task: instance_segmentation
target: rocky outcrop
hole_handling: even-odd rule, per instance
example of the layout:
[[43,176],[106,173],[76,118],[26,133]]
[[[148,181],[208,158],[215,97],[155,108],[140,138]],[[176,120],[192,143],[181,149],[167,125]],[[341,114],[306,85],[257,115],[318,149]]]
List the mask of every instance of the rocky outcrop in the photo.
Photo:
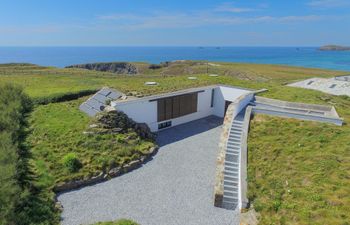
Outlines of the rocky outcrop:
[[126,133],[130,129],[134,130],[141,138],[155,140],[155,134],[151,132],[150,128],[144,123],[136,123],[131,119],[124,113],[120,111],[114,110],[105,111],[97,115],[95,119],[89,127],[84,133],[88,135],[98,134],[115,133]]
[[323,46],[319,48],[319,50],[324,51],[350,51],[350,47],[335,45],[325,45],[327,46]]
[[118,74],[125,74],[134,75],[139,73],[137,66],[135,64],[124,62],[112,62],[110,63],[95,63],[83,64],[67,66],[66,68],[80,68],[84,69],[100,71],[105,72],[110,72]]

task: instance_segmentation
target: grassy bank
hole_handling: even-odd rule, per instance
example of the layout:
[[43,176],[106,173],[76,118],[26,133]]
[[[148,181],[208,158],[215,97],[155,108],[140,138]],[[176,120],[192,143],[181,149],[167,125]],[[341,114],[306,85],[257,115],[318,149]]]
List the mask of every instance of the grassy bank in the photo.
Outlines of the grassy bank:
[[[38,181],[41,187],[47,188],[51,188],[56,184],[66,181],[91,177],[109,168],[124,164],[138,158],[151,147],[154,146],[152,142],[139,138],[135,132],[131,131],[124,133],[90,135],[82,133],[88,129],[90,118],[79,110],[79,106],[85,99],[85,98],[61,103],[53,103],[46,105],[39,106],[35,109],[30,118],[30,122],[32,131],[27,140],[32,147],[33,163],[40,178]],[[72,173],[64,165],[64,157],[70,153],[74,153],[83,166],[79,171]]]
[[[325,124],[257,115],[252,122],[249,137],[249,167],[248,171],[249,183],[249,196],[256,210],[261,213],[261,224],[346,224],[349,220],[350,200],[348,196],[350,189],[349,169],[350,165],[350,142],[346,141],[350,138],[350,126],[341,127]],[[350,101],[347,106],[350,107]]]

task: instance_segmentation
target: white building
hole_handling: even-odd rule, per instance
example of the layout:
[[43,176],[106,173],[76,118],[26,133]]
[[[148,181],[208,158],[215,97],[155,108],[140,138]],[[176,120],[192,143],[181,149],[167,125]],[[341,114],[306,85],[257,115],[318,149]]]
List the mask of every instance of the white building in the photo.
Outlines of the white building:
[[169,93],[141,98],[122,101],[123,100],[112,101],[110,105],[120,111],[122,111],[136,122],[141,123],[145,123],[150,127],[151,131],[155,132],[162,129],[178,125],[213,115],[220,117],[224,117],[227,108],[230,103],[235,102],[238,104],[237,113],[247,105],[251,101],[254,96],[254,91],[252,90],[229,86],[219,85],[221,86],[210,86],[190,89]]

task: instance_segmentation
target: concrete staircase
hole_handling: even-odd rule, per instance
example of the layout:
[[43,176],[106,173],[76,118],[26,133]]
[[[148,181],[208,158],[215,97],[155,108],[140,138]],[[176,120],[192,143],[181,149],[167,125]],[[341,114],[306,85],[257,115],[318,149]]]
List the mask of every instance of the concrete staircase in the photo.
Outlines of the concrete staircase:
[[240,159],[241,144],[243,129],[243,122],[245,109],[243,112],[236,116],[232,123],[226,148],[225,164],[224,171],[224,187],[223,204],[223,208],[235,210],[238,205],[239,201],[239,195]]

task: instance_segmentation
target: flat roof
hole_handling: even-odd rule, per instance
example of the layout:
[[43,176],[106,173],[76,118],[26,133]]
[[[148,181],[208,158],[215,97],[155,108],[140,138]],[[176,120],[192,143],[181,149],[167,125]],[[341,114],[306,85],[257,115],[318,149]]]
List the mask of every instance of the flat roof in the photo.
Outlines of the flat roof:
[[257,90],[245,88],[234,86],[227,85],[223,85],[219,84],[220,85],[214,85],[198,87],[186,89],[181,90],[172,92],[165,93],[154,95],[144,97],[135,99],[129,99],[122,101],[117,100],[115,101],[111,101],[117,105],[126,104],[126,103],[142,101],[153,101],[158,99],[170,97],[180,95],[192,93],[196,92],[200,92],[204,90],[222,87],[224,87],[242,90],[250,92],[254,92]]

